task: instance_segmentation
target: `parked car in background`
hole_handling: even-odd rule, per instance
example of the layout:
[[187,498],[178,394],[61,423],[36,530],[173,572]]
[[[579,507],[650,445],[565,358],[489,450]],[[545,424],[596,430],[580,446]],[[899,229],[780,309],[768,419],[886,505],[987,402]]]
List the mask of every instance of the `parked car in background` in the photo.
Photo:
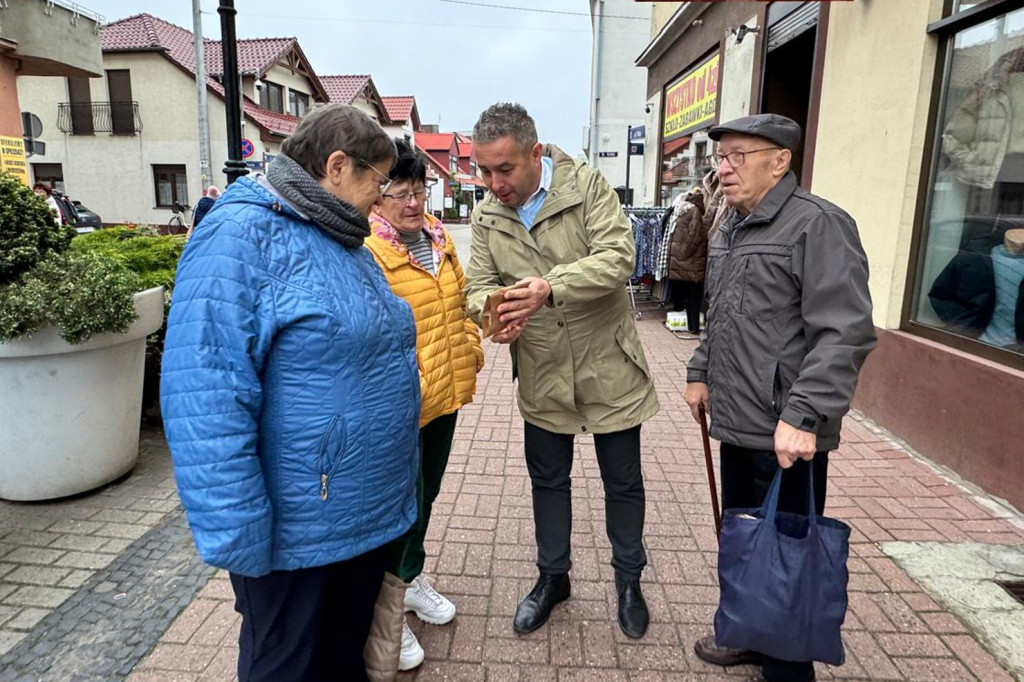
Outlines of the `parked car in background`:
[[75,226],[76,228],[83,227],[91,227],[95,229],[100,229],[103,225],[101,217],[97,214],[86,207],[79,200],[72,200],[72,203],[78,217],[78,221]]

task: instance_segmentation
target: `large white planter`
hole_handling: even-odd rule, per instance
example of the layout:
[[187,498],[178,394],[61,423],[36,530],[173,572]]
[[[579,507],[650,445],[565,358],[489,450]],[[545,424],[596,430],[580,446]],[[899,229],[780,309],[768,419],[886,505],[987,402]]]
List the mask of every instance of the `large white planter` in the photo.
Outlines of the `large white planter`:
[[62,340],[56,328],[43,329],[28,338],[0,344],[0,498],[19,501],[36,501],[62,497],[91,490],[114,480],[131,470],[137,461],[147,334],[157,331],[162,325],[164,298],[162,286],[135,294],[134,301],[139,317],[125,334],[101,334],[74,346]]

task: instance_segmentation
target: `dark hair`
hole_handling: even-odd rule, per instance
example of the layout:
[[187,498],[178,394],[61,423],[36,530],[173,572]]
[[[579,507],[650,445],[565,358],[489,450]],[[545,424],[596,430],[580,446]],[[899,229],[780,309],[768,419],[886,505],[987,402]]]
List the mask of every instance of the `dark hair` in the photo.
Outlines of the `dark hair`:
[[505,136],[510,136],[515,139],[518,149],[524,153],[529,153],[539,141],[534,120],[522,105],[515,103],[497,103],[487,108],[480,116],[474,127],[473,134],[473,142],[480,144],[493,142]]
[[404,138],[395,138],[394,142],[398,153],[397,159],[389,174],[390,179],[394,181],[410,181],[414,183],[418,181],[426,185],[426,165],[418,152]]
[[281,152],[296,162],[315,179],[319,180],[325,177],[326,163],[331,154],[337,151],[343,151],[360,162],[374,164],[384,161],[393,161],[396,156],[396,149],[391,139],[376,122],[363,112],[353,106],[335,103],[313,108],[302,120],[293,134],[282,143]]
[[49,187],[45,183],[41,182],[36,182],[33,187],[33,191],[39,189],[44,190],[48,196],[51,195],[51,191]]

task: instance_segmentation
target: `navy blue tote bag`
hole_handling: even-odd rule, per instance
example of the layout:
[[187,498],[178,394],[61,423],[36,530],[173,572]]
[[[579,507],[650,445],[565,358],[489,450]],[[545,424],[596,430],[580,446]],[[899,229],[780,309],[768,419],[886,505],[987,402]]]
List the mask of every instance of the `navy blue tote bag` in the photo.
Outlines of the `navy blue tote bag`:
[[726,509],[720,534],[718,568],[721,591],[720,604],[715,617],[715,637],[719,645],[754,651],[785,661],[817,661],[841,666],[845,658],[840,632],[847,609],[848,560],[850,528],[843,522],[815,515],[813,472],[809,467],[810,490],[808,516],[777,511],[782,472],[778,470],[761,509]]

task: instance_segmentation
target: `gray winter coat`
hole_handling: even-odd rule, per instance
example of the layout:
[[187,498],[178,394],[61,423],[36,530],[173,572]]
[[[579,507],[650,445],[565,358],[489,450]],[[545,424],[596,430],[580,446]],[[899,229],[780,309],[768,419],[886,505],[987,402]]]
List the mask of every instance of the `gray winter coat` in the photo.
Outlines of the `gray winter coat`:
[[711,435],[718,440],[747,448],[774,450],[774,435],[779,419],[804,431],[816,432],[819,452],[838,447],[842,418],[849,408],[863,361],[876,343],[868,281],[868,266],[854,220],[841,209],[799,188],[794,173],[788,173],[745,220],[734,210],[710,236],[707,290],[710,305],[707,327],[688,367],[687,381],[708,383],[710,395]]

